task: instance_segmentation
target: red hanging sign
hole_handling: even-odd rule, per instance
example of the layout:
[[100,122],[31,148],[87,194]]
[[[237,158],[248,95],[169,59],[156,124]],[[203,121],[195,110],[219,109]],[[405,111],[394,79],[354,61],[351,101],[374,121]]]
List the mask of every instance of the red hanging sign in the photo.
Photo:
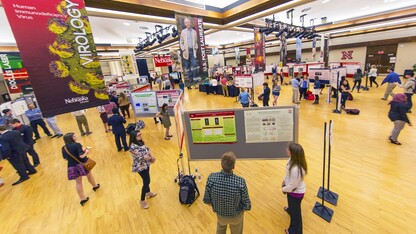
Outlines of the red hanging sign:
[[162,56],[154,56],[154,59],[155,67],[159,67],[172,66],[172,61],[170,56],[166,55]]

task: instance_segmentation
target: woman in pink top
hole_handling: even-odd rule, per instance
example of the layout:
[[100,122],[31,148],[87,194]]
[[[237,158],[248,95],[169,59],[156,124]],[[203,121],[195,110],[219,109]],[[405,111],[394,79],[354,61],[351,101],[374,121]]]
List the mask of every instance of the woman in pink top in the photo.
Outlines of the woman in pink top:
[[221,81],[219,82],[221,82],[223,95],[226,97],[228,96],[227,80],[225,77],[222,77]]

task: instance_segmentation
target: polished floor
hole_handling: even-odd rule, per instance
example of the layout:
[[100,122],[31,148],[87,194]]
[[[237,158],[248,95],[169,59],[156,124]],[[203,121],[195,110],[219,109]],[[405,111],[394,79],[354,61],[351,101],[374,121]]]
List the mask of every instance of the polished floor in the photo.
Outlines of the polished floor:
[[[163,140],[163,127],[159,124],[155,124],[151,118],[144,118],[147,127],[143,130],[144,140],[157,159],[151,170],[151,189],[159,195],[149,200],[150,209],[144,211],[140,205],[140,191],[142,183],[139,174],[131,172],[131,155],[127,152],[117,153],[112,133],[105,133],[96,109],[91,109],[86,113],[93,135],[79,137],[82,146],[92,146],[91,157],[99,164],[92,170],[101,188],[95,194],[85,178],[83,187],[91,200],[82,208],[75,190],[75,181],[67,181],[67,167],[61,153],[63,139],[49,139],[42,132],[42,137],[35,146],[41,158],[41,164],[38,168],[38,173],[29,180],[17,186],[10,185],[19,178],[7,161],[0,162],[4,168],[0,173],[6,184],[0,188],[0,233],[193,233],[215,233],[216,217],[211,208],[203,203],[201,197],[190,207],[180,205],[178,198],[178,186],[173,180],[177,174],[176,160],[179,153],[176,134],[170,141]],[[304,146],[309,166],[309,173],[306,178],[307,191],[302,204],[304,233],[338,233],[416,233],[416,203],[414,196],[416,189],[416,144],[414,128],[406,126],[399,137],[403,145],[399,146],[387,142],[393,124],[387,118],[388,102],[380,100],[386,87],[380,87],[354,94],[354,100],[347,103],[347,108],[358,108],[362,112],[358,116],[331,113],[335,103],[326,103],[327,90],[322,94],[320,105],[312,105],[310,101],[302,101],[300,105],[299,142]],[[234,172],[246,179],[252,204],[252,210],[245,213],[244,233],[283,233],[289,222],[289,217],[283,210],[287,200],[280,190],[280,185],[284,176],[286,160],[238,160]],[[327,205],[335,211],[331,224],[312,213],[312,208],[318,199],[316,195],[322,179],[323,123],[334,119],[334,141],[332,149],[332,164],[331,189],[340,195],[338,206]],[[233,98],[205,94],[194,89],[185,91],[185,102],[187,110],[227,108],[240,108]],[[209,173],[221,170],[219,161],[191,161],[192,171],[197,167],[203,177],[199,187],[203,196],[206,179]],[[66,114],[58,117],[58,123],[64,132],[79,133],[73,116]],[[291,86],[284,86],[277,105],[291,105]],[[409,114],[410,120],[415,120],[415,114]]]

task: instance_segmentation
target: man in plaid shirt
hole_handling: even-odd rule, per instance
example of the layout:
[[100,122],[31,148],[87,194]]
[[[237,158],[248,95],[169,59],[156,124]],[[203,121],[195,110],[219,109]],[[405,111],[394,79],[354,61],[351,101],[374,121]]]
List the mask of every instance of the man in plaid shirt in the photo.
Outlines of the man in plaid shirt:
[[227,225],[230,225],[231,233],[234,234],[241,234],[243,230],[244,210],[251,210],[251,203],[249,198],[247,186],[245,181],[243,178],[233,174],[233,170],[235,166],[236,158],[235,154],[232,152],[225,152],[221,159],[222,171],[215,173],[211,173],[208,178],[203,201],[207,204],[212,205],[213,210],[217,215],[217,234],[226,233]]

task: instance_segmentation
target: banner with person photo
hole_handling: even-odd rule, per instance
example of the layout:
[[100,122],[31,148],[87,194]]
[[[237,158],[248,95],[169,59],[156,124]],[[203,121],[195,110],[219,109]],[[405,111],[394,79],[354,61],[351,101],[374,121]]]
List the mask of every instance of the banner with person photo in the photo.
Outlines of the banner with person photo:
[[10,94],[27,93],[33,90],[30,83],[27,71],[23,64],[20,54],[17,52],[10,52],[4,53],[0,52],[0,67],[3,72],[6,85]]
[[240,60],[240,49],[241,48],[237,47],[235,49],[235,60],[236,66],[239,66],[241,61]]
[[255,56],[254,60],[255,72],[260,72],[265,71],[265,38],[264,33],[261,33],[259,29],[260,28],[254,28],[254,44]]
[[187,15],[175,14],[176,21],[178,30],[178,35],[180,35],[179,41],[184,79],[185,86],[187,87],[198,84],[204,79],[208,77],[208,59],[206,51],[206,47],[204,34],[203,19],[199,16]]
[[93,39],[91,28],[83,0],[53,0],[43,1],[21,0],[2,0],[2,3],[29,76],[39,105],[44,116],[51,116],[96,106],[108,103],[108,98],[97,53]]

